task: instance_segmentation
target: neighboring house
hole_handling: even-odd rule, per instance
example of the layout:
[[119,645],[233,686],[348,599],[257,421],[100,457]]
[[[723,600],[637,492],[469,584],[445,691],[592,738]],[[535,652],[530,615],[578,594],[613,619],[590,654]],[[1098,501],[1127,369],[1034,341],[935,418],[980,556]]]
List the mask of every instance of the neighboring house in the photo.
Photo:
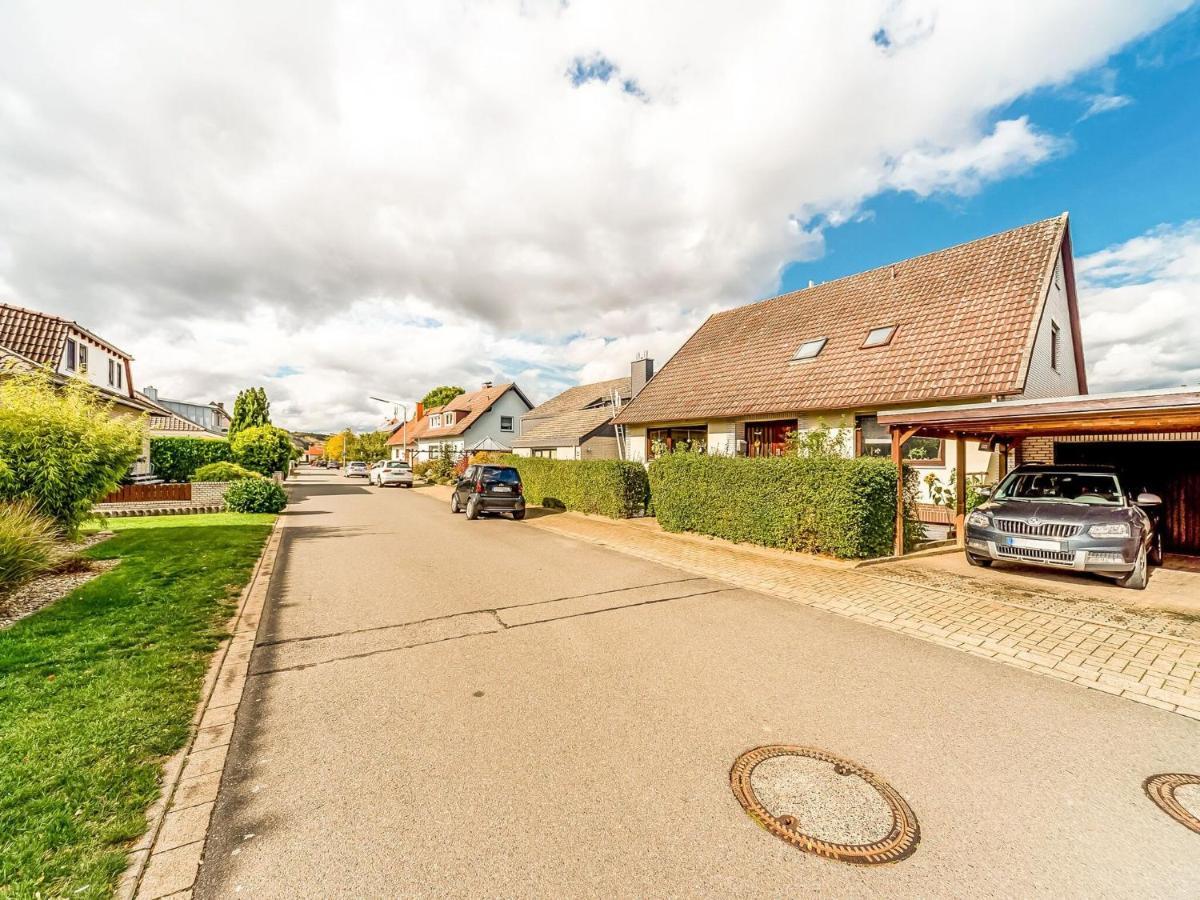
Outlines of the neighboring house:
[[[0,304],[0,353],[9,358],[11,364],[42,367],[49,370],[62,382],[69,378],[81,378],[97,388],[103,396],[112,401],[114,414],[139,417],[155,409],[134,391],[130,355],[74,321],[8,304]],[[148,477],[150,473],[149,452],[149,434],[147,430],[141,455],[130,469],[133,477]]]
[[152,402],[199,426],[206,431],[219,436],[228,436],[231,417],[220,402],[215,401],[205,404],[167,399],[160,396],[158,390],[152,386],[146,386],[142,391]]
[[[629,459],[648,460],[655,446],[700,443],[711,453],[759,456],[786,453],[789,433],[824,425],[840,431],[847,453],[886,456],[890,453],[889,429],[879,425],[876,413],[894,408],[1084,394],[1086,386],[1068,223],[1067,214],[891,265],[712,315],[614,420],[626,428]],[[947,484],[952,466],[943,440],[915,437],[904,446],[904,455],[924,479],[930,472]],[[966,462],[969,474],[997,470],[993,454],[971,446]]]
[[428,460],[436,458],[445,450],[456,456],[480,450],[508,451],[520,433],[520,420],[533,406],[515,383],[495,385],[487,381],[479,390],[460,395],[444,406],[427,409],[418,404],[414,421],[405,423],[388,440],[394,459],[402,458],[406,446],[409,460]]
[[612,420],[624,405],[640,392],[653,375],[653,360],[640,359],[633,362],[631,376],[572,387],[529,412],[522,418],[521,433],[512,443],[514,453],[523,456],[578,460],[585,459],[615,459],[621,456],[618,434]]
[[310,464],[318,462],[324,458],[325,444],[319,443],[310,443],[307,447],[305,453],[305,459]]
[[135,396],[150,408],[148,427],[150,437],[195,437],[207,439],[225,439],[225,435],[212,432],[166,408],[155,402],[144,392],[135,390]]

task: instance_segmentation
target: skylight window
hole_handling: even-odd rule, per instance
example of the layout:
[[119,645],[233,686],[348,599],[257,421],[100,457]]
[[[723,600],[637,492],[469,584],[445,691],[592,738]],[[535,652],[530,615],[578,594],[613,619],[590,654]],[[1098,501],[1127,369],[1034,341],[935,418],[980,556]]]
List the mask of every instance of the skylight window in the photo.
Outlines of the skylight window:
[[793,356],[791,360],[795,361],[806,360],[815,358],[821,352],[827,341],[827,338],[823,337],[802,343]]
[[875,328],[870,330],[861,348],[867,348],[883,346],[890,343],[896,331],[898,326],[893,325]]

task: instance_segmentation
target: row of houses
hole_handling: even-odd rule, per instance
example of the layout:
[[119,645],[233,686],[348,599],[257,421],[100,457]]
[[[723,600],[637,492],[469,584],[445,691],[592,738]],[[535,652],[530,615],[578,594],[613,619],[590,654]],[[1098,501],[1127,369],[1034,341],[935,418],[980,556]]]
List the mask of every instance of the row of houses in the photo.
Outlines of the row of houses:
[[152,480],[149,439],[160,436],[182,436],[217,439],[227,437],[230,417],[221,402],[195,403],[162,398],[152,385],[139,390],[134,383],[133,356],[76,321],[13,305],[0,303],[0,369],[45,369],[61,384],[74,377],[85,380],[111,402],[114,415],[147,417],[148,426],[143,448],[130,473],[132,481]]
[[[1187,426],[1197,389],[1089,397],[1067,213],[991,236],[709,316],[658,373],[649,359],[635,360],[629,377],[574,387],[534,408],[514,384],[484,387],[438,410],[420,410],[416,420],[392,438],[395,453],[426,459],[448,445],[455,453],[485,448],[559,459],[621,458],[646,462],[661,448],[702,447],[705,452],[753,457],[787,453],[790,435],[824,427],[840,438],[846,454],[893,457],[917,471],[925,501],[934,483],[949,489],[956,476],[977,475],[993,481],[1019,461],[1117,464],[1167,500],[1169,548],[1200,553],[1200,429]],[[974,423],[993,415],[992,431],[955,422],[958,408]],[[1054,424],[1032,425],[1028,419],[1043,407],[1054,412]]]
[[[482,449],[509,450],[521,455],[568,459],[621,458],[648,462],[657,448],[673,449],[683,441],[716,454],[755,456],[783,454],[793,433],[823,427],[842,437],[847,453],[887,456],[891,449],[888,429],[878,423],[879,413],[902,407],[1084,394],[1086,387],[1067,218],[1066,214],[1024,227],[710,316],[657,374],[650,358],[633,361],[630,376],[573,387],[535,408],[516,384],[486,385],[434,410],[418,409],[416,419],[391,437],[394,456],[427,460],[447,447],[455,454]],[[940,479],[948,479],[952,465],[943,439],[913,438],[904,447],[905,461]],[[997,472],[996,454],[972,446],[966,463],[971,473]]]

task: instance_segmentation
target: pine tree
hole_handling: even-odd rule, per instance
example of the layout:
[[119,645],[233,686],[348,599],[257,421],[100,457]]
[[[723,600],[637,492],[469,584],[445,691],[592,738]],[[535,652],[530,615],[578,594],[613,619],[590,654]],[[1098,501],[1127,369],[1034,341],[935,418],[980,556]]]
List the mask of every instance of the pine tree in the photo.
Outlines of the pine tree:
[[270,417],[269,402],[264,388],[258,387],[245,389],[239,392],[235,401],[229,431],[230,438],[245,428],[271,424]]

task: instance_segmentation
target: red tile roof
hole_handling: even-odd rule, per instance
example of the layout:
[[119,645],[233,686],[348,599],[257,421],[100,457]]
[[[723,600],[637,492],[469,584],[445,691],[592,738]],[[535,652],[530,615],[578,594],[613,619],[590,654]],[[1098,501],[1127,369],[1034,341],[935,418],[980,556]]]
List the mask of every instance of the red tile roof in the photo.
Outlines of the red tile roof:
[[120,356],[130,360],[129,355],[72,320],[12,305],[0,303],[0,346],[8,348],[41,364],[57,368],[62,358],[64,342],[69,330],[73,329],[86,336]]
[[[712,315],[615,420],[620,423],[676,422],[807,411],[869,409],[892,404],[1010,395],[1022,391],[1032,344],[1059,248],[1069,246],[1067,214],[930,254]],[[867,349],[861,348],[870,329],[898,325],[890,343]],[[828,341],[815,359],[791,361],[800,344],[824,337]]]

